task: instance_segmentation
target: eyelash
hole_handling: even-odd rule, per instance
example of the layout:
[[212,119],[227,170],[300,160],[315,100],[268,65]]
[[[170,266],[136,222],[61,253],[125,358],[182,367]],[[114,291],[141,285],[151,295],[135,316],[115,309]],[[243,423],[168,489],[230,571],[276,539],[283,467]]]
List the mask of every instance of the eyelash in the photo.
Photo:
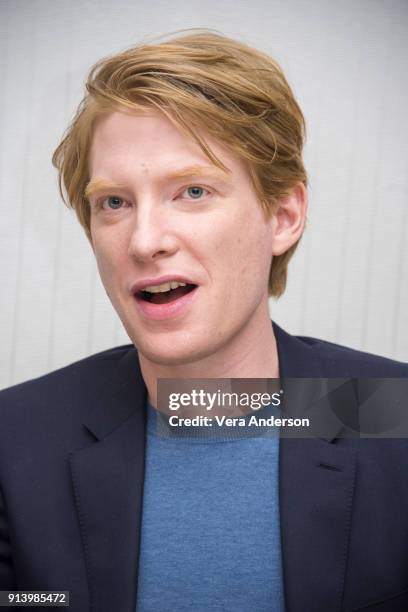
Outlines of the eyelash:
[[[119,196],[112,195],[108,195],[98,199],[95,203],[97,210],[103,209],[104,202],[110,198],[115,198],[121,200],[125,203],[127,203],[127,201]],[[182,194],[186,191],[191,188],[199,188],[208,193],[203,195],[203,196],[212,194],[209,188],[197,184],[193,184],[183,188],[180,194]],[[204,198],[186,198],[192,201],[197,200],[201,200]],[[120,208],[115,210],[120,210],[124,207],[120,207]],[[110,209],[112,212],[116,209]]]

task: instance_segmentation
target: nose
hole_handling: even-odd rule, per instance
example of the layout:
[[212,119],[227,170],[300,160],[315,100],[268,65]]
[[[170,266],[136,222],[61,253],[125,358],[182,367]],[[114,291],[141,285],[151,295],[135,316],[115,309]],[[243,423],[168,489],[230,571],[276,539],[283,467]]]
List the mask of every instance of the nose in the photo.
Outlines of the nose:
[[138,204],[132,222],[132,226],[129,241],[128,254],[133,258],[141,262],[146,262],[159,259],[173,254],[178,250],[177,239],[172,230],[171,226],[165,206],[156,205],[151,201],[138,202]]

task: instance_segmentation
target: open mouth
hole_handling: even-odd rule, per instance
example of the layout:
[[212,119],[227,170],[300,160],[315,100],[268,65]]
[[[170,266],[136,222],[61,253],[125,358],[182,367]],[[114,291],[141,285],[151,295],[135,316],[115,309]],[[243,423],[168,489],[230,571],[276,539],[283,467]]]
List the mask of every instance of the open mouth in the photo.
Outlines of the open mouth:
[[164,304],[172,302],[186,295],[195,289],[198,285],[190,284],[186,284],[188,285],[178,287],[174,289],[170,289],[166,291],[154,292],[154,293],[142,290],[142,291],[137,292],[136,297],[141,300],[156,304]]

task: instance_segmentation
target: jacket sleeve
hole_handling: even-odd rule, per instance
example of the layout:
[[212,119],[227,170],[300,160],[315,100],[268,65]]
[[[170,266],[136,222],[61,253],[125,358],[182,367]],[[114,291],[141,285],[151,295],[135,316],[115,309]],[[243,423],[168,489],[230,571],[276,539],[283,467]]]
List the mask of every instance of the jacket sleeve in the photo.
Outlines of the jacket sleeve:
[[7,517],[4,499],[1,488],[0,489],[0,590],[16,590],[16,583],[12,558]]

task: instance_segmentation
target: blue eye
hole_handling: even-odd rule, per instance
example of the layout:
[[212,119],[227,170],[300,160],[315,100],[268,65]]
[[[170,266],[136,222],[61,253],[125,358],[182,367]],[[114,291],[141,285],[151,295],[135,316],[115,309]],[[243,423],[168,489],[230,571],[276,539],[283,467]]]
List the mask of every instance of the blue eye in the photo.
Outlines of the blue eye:
[[194,186],[190,186],[184,190],[188,193],[189,198],[194,199],[199,199],[204,196],[206,191],[208,194],[208,190],[204,188],[199,186],[193,185]]
[[187,190],[189,194],[193,199],[201,197],[201,196],[203,193],[203,188],[202,188],[198,186],[192,186],[187,189]]
[[110,196],[106,198],[105,198],[102,204],[107,203],[108,208],[115,210],[120,209],[123,204],[123,199],[115,196]]

